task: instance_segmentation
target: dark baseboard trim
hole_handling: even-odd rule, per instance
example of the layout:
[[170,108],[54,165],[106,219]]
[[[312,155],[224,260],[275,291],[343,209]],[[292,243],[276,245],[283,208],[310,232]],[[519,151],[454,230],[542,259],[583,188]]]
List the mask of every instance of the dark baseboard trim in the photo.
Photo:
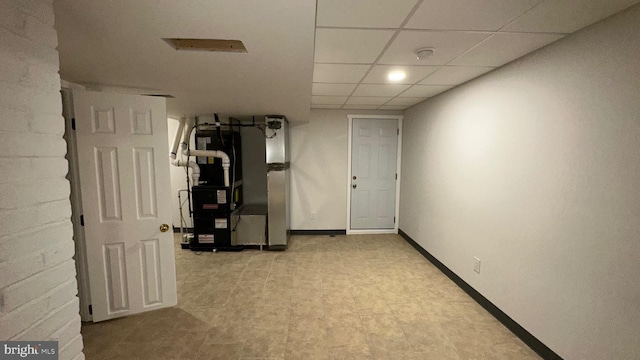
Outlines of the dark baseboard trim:
[[[331,235],[346,235],[346,230],[334,229],[336,230],[290,230],[290,235],[314,235],[319,236],[326,235],[330,236]],[[173,233],[180,233],[180,228],[173,226]],[[192,228],[185,228],[185,233],[193,233],[194,229]]]
[[346,235],[346,230],[343,230],[337,229],[335,230],[290,230],[290,235],[313,235],[320,236],[325,235],[329,236],[334,235]]
[[535,337],[511,318],[472,287],[432,255],[418,244],[408,235],[399,229],[399,235],[402,237],[428,260],[455,283],[485,309],[534,351],[544,359],[551,360],[563,360],[560,356]]

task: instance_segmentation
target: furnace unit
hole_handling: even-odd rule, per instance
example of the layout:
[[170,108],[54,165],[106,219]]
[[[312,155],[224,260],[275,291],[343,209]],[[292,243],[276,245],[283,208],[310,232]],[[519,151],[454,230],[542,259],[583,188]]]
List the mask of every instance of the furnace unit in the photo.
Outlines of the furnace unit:
[[[181,118],[170,156],[172,165],[192,169],[190,195],[190,207],[194,228],[193,237],[186,236],[182,246],[196,251],[241,250],[246,246],[256,246],[273,250],[287,249],[290,229],[289,201],[290,165],[288,143],[288,121],[284,116],[278,115],[265,116],[264,123],[257,123],[254,116],[250,124],[231,117],[228,124],[221,124],[215,114],[215,123],[207,123],[196,118]],[[253,155],[247,158],[246,178],[247,204],[243,204],[243,179],[240,129],[258,129],[261,134],[256,138],[257,133],[243,133],[249,137]],[[192,129],[196,129],[196,149],[189,149],[189,141]],[[183,159],[177,158],[179,144]]]
[[205,123],[196,118],[196,150],[211,151],[221,150],[229,155],[230,161],[229,175],[230,179],[229,186],[225,186],[225,176],[222,164],[222,159],[208,156],[198,156],[196,161],[200,169],[199,185],[192,186],[194,238],[190,245],[191,250],[241,250],[242,246],[234,246],[235,242],[232,238],[235,233],[232,221],[232,214],[242,203],[242,189],[241,140],[239,131],[228,130],[222,131],[219,125]]

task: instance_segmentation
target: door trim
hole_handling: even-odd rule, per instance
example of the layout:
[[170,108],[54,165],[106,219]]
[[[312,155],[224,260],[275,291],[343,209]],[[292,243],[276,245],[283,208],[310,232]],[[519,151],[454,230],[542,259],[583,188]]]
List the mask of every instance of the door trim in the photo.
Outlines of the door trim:
[[[400,184],[401,180],[402,127],[403,115],[347,115],[348,121],[348,147],[347,181],[346,183],[347,191],[346,232],[347,235],[354,234],[398,234],[399,216]],[[396,174],[397,172],[395,209],[395,221],[393,229],[374,229],[370,230],[364,229],[351,229],[351,189],[352,166],[352,133],[353,119],[393,119],[397,120],[399,132],[398,136],[397,151]]]
[[91,322],[93,319],[90,309],[91,303],[85,236],[83,226],[81,225],[82,205],[77,150],[75,129],[73,129],[72,120],[74,116],[72,89],[64,84],[61,90],[63,105],[63,116],[65,120],[65,138],[67,145],[67,159],[69,164],[68,177],[70,184],[71,192],[70,196],[72,211],[73,236],[75,247],[75,255],[74,257],[76,265],[79,305],[79,312],[82,322]]

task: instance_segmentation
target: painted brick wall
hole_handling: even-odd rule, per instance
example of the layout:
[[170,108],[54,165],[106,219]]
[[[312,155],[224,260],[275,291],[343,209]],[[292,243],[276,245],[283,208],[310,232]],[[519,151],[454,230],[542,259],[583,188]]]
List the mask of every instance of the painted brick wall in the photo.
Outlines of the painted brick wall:
[[60,359],[83,359],[75,267],[73,258],[74,248],[69,197],[70,188],[66,176],[68,165],[65,159],[66,145],[63,139],[64,125],[60,93],[59,66],[52,0],[0,0],[0,340],[59,340]]

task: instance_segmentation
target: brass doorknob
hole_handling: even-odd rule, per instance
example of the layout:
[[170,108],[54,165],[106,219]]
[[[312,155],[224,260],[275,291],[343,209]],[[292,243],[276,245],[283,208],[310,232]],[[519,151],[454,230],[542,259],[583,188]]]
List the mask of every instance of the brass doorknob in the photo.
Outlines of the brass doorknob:
[[162,224],[160,227],[160,231],[163,232],[167,232],[169,229],[169,225],[167,224]]

